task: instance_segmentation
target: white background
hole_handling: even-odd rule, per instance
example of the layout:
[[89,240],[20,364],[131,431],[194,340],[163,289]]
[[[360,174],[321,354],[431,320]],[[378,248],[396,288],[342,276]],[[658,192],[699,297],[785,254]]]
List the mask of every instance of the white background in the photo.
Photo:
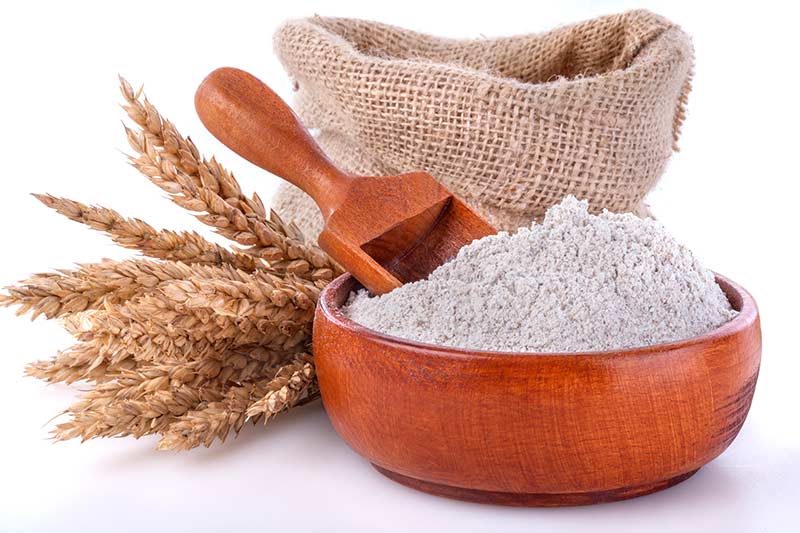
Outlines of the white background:
[[229,64],[250,70],[289,98],[290,83],[271,51],[271,32],[282,19],[319,14],[368,18],[450,37],[496,36],[545,30],[557,25],[644,5],[676,21],[695,37],[696,75],[680,147],[650,202],[657,216],[709,266],[746,286],[759,302],[763,323],[763,365],[751,413],[740,435],[727,452],[688,481],[662,493],[620,503],[566,509],[516,509],[460,503],[413,492],[382,477],[337,437],[319,403],[286,415],[267,428],[249,428],[226,445],[179,454],[154,452],[155,438],[58,443],[48,441],[48,420],[72,401],[76,390],[21,377],[25,363],[52,355],[71,341],[57,324],[15,318],[11,310],[0,310],[3,352],[0,362],[0,405],[4,408],[0,449],[0,530],[46,531],[293,531],[418,530],[799,531],[800,523],[800,435],[797,398],[798,364],[797,213],[800,141],[795,73],[798,60],[796,15],[784,7],[763,2],[710,6],[703,2],[456,2],[294,2],[220,3],[110,2],[89,6],[71,2],[3,4],[0,10],[2,196],[0,284],[10,283],[32,273],[77,262],[129,256],[101,236],[47,210],[26,193],[49,192],[107,206],[171,229],[205,229],[125,163],[116,75],[121,72],[135,84],[145,83],[149,98],[202,148],[234,170],[245,188],[270,197],[278,180],[240,160],[207,134],[194,113],[192,96],[198,83],[213,68]]

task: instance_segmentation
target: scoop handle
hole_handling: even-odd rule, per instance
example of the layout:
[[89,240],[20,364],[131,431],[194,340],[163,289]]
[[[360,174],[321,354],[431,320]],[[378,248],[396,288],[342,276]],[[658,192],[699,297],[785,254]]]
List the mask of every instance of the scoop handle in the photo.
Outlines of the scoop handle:
[[213,135],[232,150],[256,165],[294,184],[310,195],[316,202],[326,221],[330,215],[342,201],[352,178],[338,169],[326,156],[289,106],[265,84],[251,74],[237,68],[223,67],[211,72],[200,85],[195,95],[195,107],[202,122]]

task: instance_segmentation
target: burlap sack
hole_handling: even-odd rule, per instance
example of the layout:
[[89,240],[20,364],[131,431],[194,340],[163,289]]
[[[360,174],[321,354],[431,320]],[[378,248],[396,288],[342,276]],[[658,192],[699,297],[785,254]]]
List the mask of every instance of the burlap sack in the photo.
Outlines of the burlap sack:
[[[529,223],[568,193],[589,201],[594,210],[648,212],[642,201],[662,173],[677,140],[690,85],[693,51],[689,37],[678,26],[648,11],[637,10],[561,27],[546,33],[495,39],[457,40],[434,37],[383,24],[361,20],[317,17],[287,22],[275,33],[275,51],[296,85],[295,109],[307,127],[319,129],[318,139],[324,150],[345,170],[364,175],[382,175],[421,170],[429,172],[499,228],[510,230]],[[312,201],[295,187],[283,185],[272,205],[286,219],[294,219],[309,236],[315,238],[323,223]]]

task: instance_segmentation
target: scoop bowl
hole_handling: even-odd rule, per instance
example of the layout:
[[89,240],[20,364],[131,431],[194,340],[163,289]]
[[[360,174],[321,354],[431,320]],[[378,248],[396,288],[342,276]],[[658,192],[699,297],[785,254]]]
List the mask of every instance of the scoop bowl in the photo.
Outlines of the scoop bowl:
[[317,307],[313,334],[314,354],[324,406],[337,432],[355,451],[368,459],[381,473],[398,482],[432,494],[476,502],[523,506],[553,506],[580,505],[625,499],[661,490],[684,480],[724,451],[737,435],[748,413],[758,376],[761,352],[761,333],[756,303],[744,289],[720,275],[716,280],[738,314],[733,320],[702,336],[676,342],[626,350],[567,354],[503,353],[432,346],[380,334],[349,320],[340,309],[351,292],[361,286],[347,273],[325,287]]

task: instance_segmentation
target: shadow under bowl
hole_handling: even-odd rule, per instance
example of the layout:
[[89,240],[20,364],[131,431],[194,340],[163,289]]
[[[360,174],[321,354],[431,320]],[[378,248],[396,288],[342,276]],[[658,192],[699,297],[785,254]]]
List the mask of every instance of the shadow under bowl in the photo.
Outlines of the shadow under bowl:
[[369,460],[381,473],[405,485],[437,495],[477,502],[524,506],[580,505],[631,498],[664,489],[685,479],[723,452],[735,438],[748,414],[760,366],[761,338],[758,310],[753,299],[744,289],[720,275],[716,280],[738,314],[733,320],[702,336],[671,343],[614,351],[563,354],[509,353],[459,349],[422,344],[377,333],[348,319],[340,310],[351,291],[361,286],[347,273],[330,283],[321,294],[314,323],[313,348],[323,403],[337,432],[354,450]]

